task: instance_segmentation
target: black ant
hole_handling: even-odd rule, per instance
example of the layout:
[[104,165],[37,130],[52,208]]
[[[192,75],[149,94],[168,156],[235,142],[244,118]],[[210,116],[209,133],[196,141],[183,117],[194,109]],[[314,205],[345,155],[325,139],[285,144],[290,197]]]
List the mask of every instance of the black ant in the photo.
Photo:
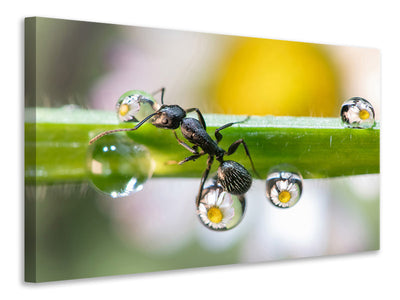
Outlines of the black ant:
[[[220,164],[217,173],[217,180],[226,192],[236,195],[240,195],[244,194],[250,189],[252,182],[252,177],[248,171],[240,164],[231,160],[224,160],[224,157],[233,154],[237,149],[240,144],[242,144],[249,159],[254,173],[259,177],[252,160],[247,146],[243,139],[240,139],[231,144],[227,152],[217,145],[223,137],[220,131],[235,124],[247,121],[249,117],[242,121],[228,123],[215,130],[215,142],[206,131],[206,124],[202,115],[198,108],[190,108],[185,110],[177,105],[165,105],[163,102],[165,88],[161,88],[161,107],[155,112],[149,115],[132,128],[124,128],[107,131],[100,134],[90,140],[90,144],[102,137],[102,136],[117,132],[138,130],[145,122],[151,119],[151,123],[158,128],[170,129],[174,130],[180,127],[183,135],[193,146],[191,147],[179,139],[175,131],[174,132],[177,142],[193,154],[192,155],[177,163],[182,164],[189,161],[193,161],[202,156],[208,153],[207,167],[202,176],[197,202],[201,199],[203,188],[215,158]],[[199,120],[185,116],[191,112],[196,112]],[[200,153],[197,148],[201,148]]]

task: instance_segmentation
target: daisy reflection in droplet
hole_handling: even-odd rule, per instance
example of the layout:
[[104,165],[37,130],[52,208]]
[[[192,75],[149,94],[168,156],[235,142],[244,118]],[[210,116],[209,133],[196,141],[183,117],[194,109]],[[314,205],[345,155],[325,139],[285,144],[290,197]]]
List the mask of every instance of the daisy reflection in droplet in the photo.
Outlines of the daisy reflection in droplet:
[[221,187],[217,186],[212,186],[202,192],[205,194],[199,203],[197,212],[199,216],[202,223],[209,228],[215,230],[226,230],[232,228],[240,222],[243,213],[243,209],[239,209],[235,214],[235,198],[239,198],[224,191]]
[[[292,206],[292,204],[288,204],[290,200],[297,200],[299,196],[299,191],[298,187],[294,184],[290,183],[286,180],[282,181],[278,181],[271,191],[271,197],[274,204],[284,206]],[[282,204],[287,204],[285,205]]]
[[288,172],[272,172],[267,178],[267,192],[266,190],[267,198],[276,206],[282,208],[288,208],[293,206],[297,203],[300,198],[302,191],[302,178],[299,174]]
[[341,118],[343,123],[346,127],[355,128],[372,128],[375,124],[375,113],[373,107],[366,99],[359,97],[353,97],[342,104],[340,115],[341,113]]
[[117,103],[116,108],[118,116],[121,122],[127,122],[132,120],[133,118],[136,122],[138,120],[134,117],[140,109],[140,105],[138,99],[139,95],[132,95],[124,98]]
[[116,105],[116,109],[118,117],[121,122],[138,122],[140,121],[158,109],[160,107],[151,95],[143,91],[136,90],[132,90],[125,93],[120,97]]

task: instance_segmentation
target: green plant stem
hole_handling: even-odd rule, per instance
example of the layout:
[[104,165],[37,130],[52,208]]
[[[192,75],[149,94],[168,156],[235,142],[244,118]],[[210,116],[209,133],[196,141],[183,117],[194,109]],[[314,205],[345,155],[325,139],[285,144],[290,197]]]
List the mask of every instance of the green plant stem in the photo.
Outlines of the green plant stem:
[[[333,118],[253,116],[247,121],[222,130],[223,138],[219,145],[226,150],[235,141],[242,138],[246,143],[258,172],[264,180],[270,168],[280,164],[289,164],[295,166],[301,173],[304,178],[321,178],[362,174],[379,173],[379,123],[372,129],[356,129],[344,128],[339,118]],[[99,133],[112,129],[133,127],[133,124],[118,124],[115,112],[76,109],[28,108],[26,112],[25,133],[25,178],[27,182],[48,183],[82,181],[87,179],[86,167],[88,143],[90,139]],[[168,161],[179,161],[192,154],[178,144],[171,130],[158,129],[150,124],[145,124],[139,130],[121,134],[127,134],[137,142],[147,147],[156,163],[156,167],[153,177],[200,177],[206,166],[206,156],[182,165],[167,164]],[[207,131],[213,138],[215,129],[229,122],[244,120],[247,116],[233,115],[216,115],[206,114]],[[226,158],[239,162],[251,171],[251,166],[241,145],[234,154]],[[212,171],[216,170],[218,163],[214,163]],[[177,134],[183,139],[178,129]]]

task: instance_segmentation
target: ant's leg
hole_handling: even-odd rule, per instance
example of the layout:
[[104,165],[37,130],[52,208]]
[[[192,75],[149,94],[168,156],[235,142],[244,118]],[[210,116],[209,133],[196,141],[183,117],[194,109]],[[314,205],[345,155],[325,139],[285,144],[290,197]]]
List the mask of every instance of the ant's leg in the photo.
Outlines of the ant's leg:
[[194,161],[198,158],[205,154],[205,152],[200,152],[202,153],[196,154],[186,158],[183,160],[177,163],[180,165],[186,162],[190,161]]
[[[154,101],[151,99],[145,97],[141,95],[139,95],[138,100],[139,103],[142,104],[146,103],[147,104],[151,106],[154,111],[158,111],[160,107],[161,106],[157,103],[159,102]],[[130,121],[134,122],[138,122],[138,121],[135,117]]]
[[188,161],[195,160],[201,156],[205,154],[205,152],[204,151],[198,152],[198,147],[199,146],[195,145],[192,147],[191,147],[178,138],[178,137],[175,131],[174,130],[174,134],[179,144],[189,151],[195,155],[190,156],[179,162],[175,161],[168,161],[167,164],[169,165],[174,164],[178,164],[180,165]]
[[206,129],[206,124],[204,119],[199,109],[197,108],[191,108],[186,110],[186,113],[189,113],[195,111],[197,113],[199,120],[202,125],[205,131]]
[[241,121],[233,122],[226,124],[215,130],[215,134],[217,145],[220,142],[223,136],[222,135],[219,131],[220,131],[231,126],[235,124],[242,123],[248,120],[250,118],[249,115],[246,119]]
[[163,102],[163,100],[165,89],[164,87],[152,93],[151,95],[154,96],[158,93],[161,92],[161,105],[165,104]]
[[214,160],[214,156],[209,155],[207,162],[207,167],[202,176],[201,182],[198,194],[196,201],[196,204],[199,205],[199,203],[202,197],[203,187],[204,189],[204,184],[208,177],[212,164]]
[[198,152],[198,145],[193,145],[192,148],[194,151]]
[[231,126],[236,123],[229,123],[227,124],[226,124],[215,130],[215,135],[217,144],[221,141],[222,137],[223,137],[221,133],[218,132],[220,131]]
[[185,148],[192,153],[196,155],[200,153],[197,152],[197,147],[193,147],[193,148],[188,145],[184,142],[178,138],[176,131],[174,131],[174,134],[179,144]]
[[232,143],[227,152],[225,152],[225,155],[230,155],[234,153],[237,149],[240,144],[243,144],[246,154],[248,157],[250,161],[253,171],[257,176],[259,179],[260,177],[260,176],[257,171],[256,171],[252,160],[247,146],[243,139],[240,139]]
[[190,156],[179,162],[173,161],[168,161],[167,164],[169,165],[173,164],[177,164],[182,165],[182,164],[187,162],[190,161],[194,161],[198,158],[205,154],[205,152],[201,152],[201,153]]

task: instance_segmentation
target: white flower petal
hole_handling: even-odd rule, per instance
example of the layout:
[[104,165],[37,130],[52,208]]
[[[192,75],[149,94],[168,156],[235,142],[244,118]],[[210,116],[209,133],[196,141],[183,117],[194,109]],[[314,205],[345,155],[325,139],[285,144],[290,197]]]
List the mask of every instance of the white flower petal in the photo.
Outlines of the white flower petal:
[[227,209],[223,211],[223,221],[228,222],[234,217],[235,213],[235,212],[234,208],[229,208],[231,209]]
[[218,198],[218,190],[210,190],[206,195],[204,198],[204,200],[207,205],[212,206],[216,205]]
[[279,191],[287,190],[288,188],[288,180],[280,180],[276,182],[276,185]]
[[272,198],[276,198],[280,195],[279,194],[277,187],[274,185],[272,188],[270,193],[271,197]]
[[219,199],[220,205],[218,206],[222,209],[223,208],[228,208],[232,207],[233,203],[233,199],[231,195],[229,193],[225,192],[224,192],[220,194]]
[[291,192],[291,197],[293,200],[297,200],[297,199],[299,196],[299,190],[298,185],[293,185],[293,186],[290,192]]
[[201,202],[198,208],[199,212],[201,213],[205,213],[206,214],[207,213],[207,209],[205,205],[202,203]]

